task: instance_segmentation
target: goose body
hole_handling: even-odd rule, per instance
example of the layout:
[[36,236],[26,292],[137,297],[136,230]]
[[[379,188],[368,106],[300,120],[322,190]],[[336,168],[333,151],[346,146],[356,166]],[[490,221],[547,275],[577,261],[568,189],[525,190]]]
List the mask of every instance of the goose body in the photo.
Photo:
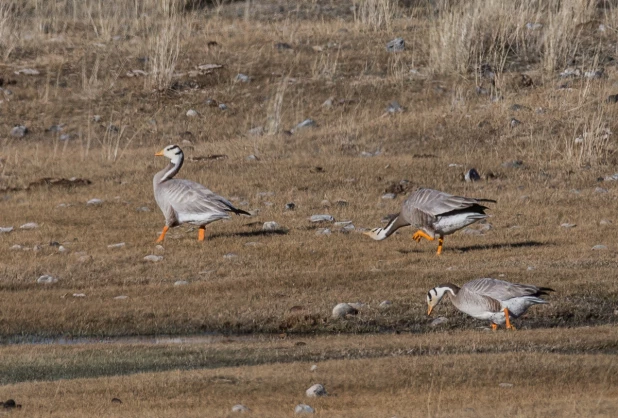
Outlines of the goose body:
[[186,223],[200,227],[198,238],[201,242],[204,238],[204,229],[207,224],[223,219],[230,219],[230,213],[249,215],[249,213],[236,208],[226,199],[216,194],[201,184],[188,180],[174,178],[182,166],[184,159],[184,154],[178,145],[170,145],[154,155],[159,156],[164,156],[170,159],[168,166],[156,174],[153,179],[153,186],[155,199],[165,217],[166,224],[157,242],[162,242],[169,228]]
[[459,310],[473,317],[478,319],[491,321],[493,330],[499,325],[506,324],[507,328],[511,329],[510,318],[517,318],[525,313],[529,307],[538,304],[544,304],[549,303],[541,298],[553,289],[524,284],[519,284],[491,278],[480,278],[468,282],[461,287],[449,283],[437,286],[430,290],[427,295],[428,315],[445,295],[449,296],[454,306]]
[[393,234],[399,228],[410,225],[418,230],[412,238],[419,243],[422,238],[432,241],[437,238],[439,243],[437,254],[441,254],[444,236],[455,232],[488,216],[484,211],[488,208],[480,203],[485,202],[495,202],[495,200],[470,198],[452,195],[438,190],[421,188],[414,192],[404,201],[401,211],[383,228],[376,228],[364,233],[375,240],[382,240]]

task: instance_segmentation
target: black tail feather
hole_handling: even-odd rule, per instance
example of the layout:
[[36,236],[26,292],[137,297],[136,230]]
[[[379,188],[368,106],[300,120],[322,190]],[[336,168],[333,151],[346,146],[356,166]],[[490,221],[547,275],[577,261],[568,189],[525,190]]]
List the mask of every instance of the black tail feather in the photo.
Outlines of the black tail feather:
[[232,207],[230,211],[237,215],[241,215],[252,216],[250,213],[243,210]]
[[484,202],[497,203],[497,201],[492,199],[480,199],[476,198],[474,199],[478,202]]

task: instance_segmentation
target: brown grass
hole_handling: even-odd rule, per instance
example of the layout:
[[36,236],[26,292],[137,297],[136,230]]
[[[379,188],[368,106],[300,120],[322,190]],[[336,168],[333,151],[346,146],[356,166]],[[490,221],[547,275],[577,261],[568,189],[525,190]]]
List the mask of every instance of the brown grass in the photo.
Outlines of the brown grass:
[[[15,226],[15,232],[0,234],[0,337],[4,342],[53,336],[98,336],[220,333],[315,334],[330,342],[351,333],[412,332],[423,338],[486,325],[461,314],[446,302],[436,310],[450,321],[440,329],[430,328],[423,299],[428,289],[442,282],[460,283],[483,275],[552,287],[551,305],[536,307],[518,322],[522,344],[534,333],[557,335],[571,327],[592,327],[586,335],[592,340],[615,322],[618,297],[615,208],[618,190],[615,183],[596,180],[616,173],[616,105],[605,102],[618,78],[612,59],[617,14],[612,6],[601,10],[589,1],[583,9],[564,1],[533,9],[534,2],[441,2],[435,10],[422,2],[398,8],[387,26],[365,23],[349,9],[349,2],[238,2],[187,12],[176,2],[12,2],[0,10],[0,40],[0,77],[11,94],[0,92],[0,190],[0,226]],[[383,242],[373,242],[356,231],[344,233],[332,225],[312,225],[308,216],[327,212],[339,220],[351,220],[357,228],[379,226],[383,215],[397,212],[406,194],[389,201],[380,197],[405,179],[412,188],[425,185],[457,194],[497,199],[491,210],[491,229],[480,235],[458,234],[447,237],[444,255],[436,258],[434,243],[415,244],[405,230]],[[166,163],[152,154],[171,142],[181,144],[189,158],[224,153],[228,159],[187,161],[179,176],[200,182],[259,215],[210,225],[208,241],[197,243],[197,230],[185,226],[170,232],[161,251],[153,244],[164,222],[153,198],[151,178]],[[584,416],[609,414],[605,400],[575,403],[575,393],[602,393],[603,381],[590,376],[608,369],[610,360],[601,355],[587,356],[581,345],[564,358],[533,345],[529,353],[517,352],[531,374],[537,365],[552,364],[528,385],[516,386],[503,414],[531,416],[526,392],[550,399],[539,415],[570,399],[565,410]],[[400,380],[390,388],[384,375],[369,389],[353,372],[336,378],[334,396],[318,404],[334,416],[346,416],[342,405],[366,416],[374,415],[377,395],[392,403],[391,415],[462,416],[447,402],[428,402],[430,390],[409,376],[428,372],[408,357],[399,370],[394,359],[367,360],[355,355],[354,365],[372,376],[380,366],[392,370]],[[460,399],[474,397],[479,414],[492,415],[493,394],[492,376],[484,372],[511,357],[501,347],[488,356],[454,350],[437,367],[456,360],[465,367],[451,370],[431,390],[432,398],[466,374],[478,377],[479,386],[455,392]],[[65,382],[76,398],[87,386],[98,392],[108,385],[122,395],[137,384],[152,388],[174,377],[167,395],[183,403],[187,383],[217,375],[215,370]],[[284,390],[285,402],[302,401],[302,393],[286,387],[294,378],[274,359],[242,368]],[[108,409],[106,394],[97,401],[99,414],[172,415],[178,406],[164,403],[122,412]],[[69,189],[51,186],[23,188],[43,177],[88,178],[93,184]],[[41,389],[40,406],[51,401],[56,383],[21,383],[11,388],[27,397]],[[357,317],[341,321],[329,319],[334,304],[358,301],[368,304]],[[601,79],[561,79],[558,74],[569,64],[584,72],[601,67],[606,71]],[[233,397],[255,392],[255,381],[214,401],[219,415],[226,415]],[[405,52],[388,54],[384,45],[397,35],[406,39]],[[465,25],[455,19],[479,19],[466,40],[452,31]],[[279,235],[262,233],[261,223],[275,220],[287,230]],[[284,399],[252,397],[260,414]],[[464,183],[463,172],[474,166],[484,177],[479,183]],[[482,63],[492,64],[497,72],[493,82],[475,71]],[[8,135],[14,124],[25,124],[31,132],[21,140]],[[46,129],[61,122],[71,137],[67,142]],[[319,126],[286,133],[305,118],[313,118]],[[567,377],[557,391],[546,385],[559,370]],[[407,111],[390,115],[384,109],[396,99]],[[191,393],[186,415],[196,414],[198,391]],[[50,286],[35,283],[43,273],[60,279]],[[22,68],[37,68],[39,76],[13,74]],[[147,254],[163,254],[162,263],[142,261]],[[58,403],[58,413],[68,417],[71,402]],[[198,72],[200,64],[221,64],[224,68]],[[545,25],[534,32],[521,27],[528,21]],[[224,111],[205,103],[209,97],[229,107]],[[348,362],[333,357],[333,370],[343,370]],[[41,225],[31,232],[18,229],[28,221]],[[316,236],[317,227],[333,228],[331,236]],[[262,125],[267,135],[251,136],[248,130]],[[251,76],[249,84],[234,80],[239,72]],[[520,169],[502,166],[511,160],[523,160]],[[55,361],[63,365],[72,354],[63,351]],[[392,309],[378,309],[381,300],[392,300]],[[100,207],[85,204],[94,197],[105,200]],[[156,370],[137,363],[130,371]],[[281,41],[293,46],[291,50],[274,47]],[[287,202],[295,202],[297,210],[284,211]],[[183,356],[168,368],[184,367]],[[197,110],[198,117],[185,117],[188,109]],[[62,244],[68,251],[61,253],[51,242]],[[592,251],[596,244],[606,244],[607,250]],[[178,279],[190,282],[185,286],[173,286]],[[147,389],[143,399],[156,403]],[[125,241],[124,249],[106,248]],[[483,338],[510,338],[498,333]],[[333,107],[321,106],[331,96]],[[512,117],[523,123],[511,128]],[[1,399],[11,395],[2,386]],[[52,369],[46,379],[60,375]],[[17,244],[29,250],[11,250]]]

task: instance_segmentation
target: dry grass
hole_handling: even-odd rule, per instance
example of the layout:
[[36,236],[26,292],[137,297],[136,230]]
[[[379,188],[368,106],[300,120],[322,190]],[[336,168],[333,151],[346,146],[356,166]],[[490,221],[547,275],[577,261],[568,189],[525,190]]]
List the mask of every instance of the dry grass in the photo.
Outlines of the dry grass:
[[[503,333],[482,335],[483,340],[516,338],[530,353],[517,352],[531,377],[529,385],[515,386],[502,414],[530,416],[526,392],[550,399],[539,415],[569,400],[564,410],[583,416],[611,414],[605,397],[585,403],[576,393],[602,393],[604,373],[612,362],[599,353],[588,357],[585,342],[556,355],[533,338],[557,338],[571,326],[594,342],[615,325],[618,296],[615,204],[618,197],[617,183],[596,180],[616,173],[616,105],[605,101],[618,79],[613,60],[615,9],[574,8],[569,19],[563,2],[533,9],[533,2],[493,2],[441,2],[435,10],[424,3],[400,8],[384,28],[361,25],[346,2],[234,2],[188,12],[168,2],[25,2],[0,7],[0,35],[8,30],[13,37],[0,37],[0,78],[5,82],[0,93],[0,190],[0,226],[16,226],[15,232],[0,234],[0,337],[4,342],[52,336],[97,336],[220,333],[316,335],[317,352],[350,333],[411,332],[447,348],[446,330],[464,330],[447,357],[433,356],[448,378],[432,387],[418,387],[431,362],[406,358],[399,370],[394,360],[354,354],[354,370],[393,369],[399,382],[390,387],[384,374],[373,389],[362,385],[358,370],[332,380],[336,395],[318,404],[328,415],[375,414],[376,395],[384,398],[390,415],[462,416],[449,401],[433,403],[434,396],[475,397],[475,411],[489,416],[495,377],[486,371],[507,360],[514,348],[498,344],[487,357],[464,349],[474,328],[488,325],[464,316],[445,303],[437,311],[450,319],[441,329],[430,328],[423,295],[436,284],[489,276],[552,287],[551,305],[536,307],[516,324],[525,330],[513,337]],[[458,194],[497,199],[491,210],[491,229],[479,235],[461,233],[447,237],[444,255],[436,258],[434,243],[414,244],[405,229],[384,242],[373,242],[356,231],[346,234],[333,225],[313,225],[306,219],[317,212],[352,221],[357,228],[379,226],[382,216],[398,211],[405,193],[390,201],[380,197],[406,178],[412,188],[423,185]],[[179,176],[198,181],[259,215],[210,225],[208,241],[198,244],[196,230],[184,226],[169,232],[162,251],[153,244],[164,222],[152,196],[151,177],[166,164],[152,154],[171,142],[181,144],[189,158],[224,153],[228,159],[187,161]],[[247,393],[259,414],[275,403],[300,401],[310,376],[298,380],[276,361],[307,361],[305,356],[245,362],[258,351],[222,352],[215,363],[222,367],[250,364],[245,370],[257,379],[219,399],[191,392],[187,417],[207,399],[225,416],[233,399]],[[80,396],[79,389],[110,390],[126,398],[136,384],[147,389],[176,378],[162,395],[182,403],[192,379],[207,381],[216,370],[68,381],[66,401]],[[57,415],[69,416],[71,402],[52,403],[56,382],[1,387],[0,399],[20,392],[35,405],[29,394],[40,389],[40,405],[58,405]],[[96,395],[99,415],[172,415],[178,406],[153,399],[150,388],[142,396],[152,402],[142,411],[109,410],[108,395]],[[47,186],[18,190],[43,177],[88,178],[93,184],[69,189]],[[335,303],[361,301],[368,305],[357,317],[339,322],[329,318]],[[89,375],[89,361],[104,356],[98,348],[66,377],[107,376],[121,372],[117,365]],[[558,74],[568,64],[583,72],[604,67],[602,79],[561,79]],[[37,374],[25,365],[42,351],[15,360],[11,382],[29,380]],[[157,355],[141,364],[136,352],[128,351],[128,371],[156,371]],[[255,384],[275,378],[285,394],[260,399]],[[73,353],[60,350],[45,378],[56,379]],[[406,51],[389,55],[384,44],[396,36],[405,37]],[[451,389],[467,372],[477,377],[478,387]],[[462,173],[473,166],[484,176],[479,183],[464,183]],[[186,368],[187,358],[174,351],[165,369]],[[262,222],[275,220],[287,230],[279,234],[262,233]],[[344,347],[331,356],[333,371],[346,367]],[[14,124],[25,124],[31,132],[21,140],[8,135]],[[475,68],[485,62],[495,67],[494,80],[483,78]],[[567,377],[556,392],[545,384],[559,373]],[[35,283],[42,273],[58,277],[59,282],[48,286]],[[407,110],[385,115],[386,105],[395,99]],[[319,126],[286,132],[308,117]],[[615,353],[615,345],[601,342],[591,351]],[[160,264],[142,261],[146,254],[163,254]],[[381,336],[356,345],[390,345]],[[456,38],[454,28],[470,27],[469,38]],[[28,232],[17,228],[27,222],[39,222],[40,228]],[[37,68],[39,75],[15,75],[22,68]],[[317,227],[331,227],[332,236],[315,235]],[[206,98],[228,105],[227,111],[208,105]],[[200,64],[221,64],[219,70],[197,70]],[[259,126],[269,135],[249,135],[249,129]],[[520,168],[504,167],[503,162],[523,160]],[[554,24],[562,18],[569,29],[561,33]],[[105,200],[100,207],[85,204],[94,197]],[[390,310],[377,308],[386,298],[394,303]],[[47,129],[62,122],[65,130],[55,134]],[[248,84],[235,79],[239,72],[252,77]],[[529,32],[528,21],[545,25]],[[288,201],[297,204],[294,211],[283,210]],[[465,367],[447,369],[455,359]],[[607,250],[592,251],[596,244],[606,244]],[[124,241],[124,249],[106,247]],[[512,117],[523,123],[511,128]],[[332,107],[321,105],[332,96]],[[190,108],[199,116],[186,117]]]

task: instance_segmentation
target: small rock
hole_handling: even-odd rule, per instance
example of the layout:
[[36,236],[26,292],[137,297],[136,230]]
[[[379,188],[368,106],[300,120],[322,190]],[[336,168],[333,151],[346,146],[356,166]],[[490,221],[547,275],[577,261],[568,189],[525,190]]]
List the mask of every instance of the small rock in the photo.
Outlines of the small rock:
[[102,119],[101,115],[94,115],[93,117],[93,121],[97,123],[101,121]]
[[313,215],[309,218],[310,222],[316,223],[319,222],[334,222],[334,217],[330,215]]
[[264,129],[261,125],[257,127],[251,129],[247,132],[249,136],[262,136],[264,133]]
[[244,74],[240,73],[235,77],[235,80],[241,82],[246,83],[250,81],[250,77]]
[[163,258],[163,256],[155,255],[148,255],[143,258],[145,261],[154,262],[158,262],[162,260]]
[[618,103],[618,94],[613,94],[615,95],[611,95],[606,99],[607,103]]
[[293,128],[290,131],[293,133],[301,129],[303,129],[309,127],[316,127],[317,123],[312,119],[308,118],[298,124]]
[[113,403],[122,404],[122,401],[118,398],[112,398],[111,402]]
[[37,283],[42,284],[53,284],[58,282],[58,279],[50,275],[42,275],[37,279]]
[[22,250],[23,247],[21,245],[17,244],[14,245],[9,248],[9,249],[14,251],[17,250]]
[[103,200],[96,198],[92,198],[94,199],[90,199],[86,204],[89,205],[101,205],[103,202]]
[[479,235],[483,235],[483,232],[480,230],[468,227],[462,230],[462,234],[471,235],[475,235],[473,236]]
[[315,372],[318,368],[318,366],[314,364],[314,365],[311,366],[310,369],[311,372]]
[[514,386],[512,383],[501,383],[500,382],[499,387],[506,388],[510,388]]
[[141,206],[143,207],[139,207],[135,210],[138,212],[150,212],[150,208],[146,206]]
[[394,39],[390,41],[386,44],[386,48],[387,52],[400,52],[405,50],[405,43],[404,39],[399,37]]
[[124,242],[120,242],[122,243],[111,244],[107,246],[107,248],[112,249],[121,248],[125,247],[126,244]]
[[128,296],[124,295],[120,295],[113,298],[115,300],[123,300],[128,298]]
[[259,160],[259,158],[253,154],[251,154],[245,158],[247,159],[246,160],[250,161],[254,161]]
[[61,136],[60,134],[59,140],[63,141],[67,141],[71,139],[71,134],[62,134]]
[[502,167],[507,168],[519,168],[523,167],[523,161],[519,160],[511,160],[513,161],[509,161],[502,163]]
[[281,226],[276,222],[272,221],[268,221],[263,224],[262,230],[265,231],[273,231],[280,230],[281,228]]
[[194,117],[198,115],[197,111],[193,110],[194,109],[190,109],[186,112],[186,116],[189,117]]
[[239,404],[232,406],[232,412],[243,413],[251,411],[249,409],[249,408],[244,405],[240,404]]
[[510,121],[510,127],[513,128],[514,128],[522,124],[522,122],[514,118],[513,117]]
[[326,200],[322,200],[320,204],[323,208],[329,208],[331,205],[330,201],[325,199]]
[[445,317],[439,317],[430,322],[430,326],[433,327],[439,326],[448,322],[448,319]]
[[223,258],[228,259],[234,259],[238,257],[238,255],[234,253],[228,253],[224,255]]
[[315,384],[306,390],[306,396],[309,397],[317,397],[326,396],[327,394],[325,389],[323,385],[321,384]]
[[595,69],[588,71],[584,73],[584,77],[588,79],[599,79],[603,77],[604,75],[604,68],[598,68],[600,69]]
[[339,199],[335,201],[336,206],[343,207],[347,207],[348,205],[348,201],[340,199]]
[[349,304],[347,303],[338,303],[333,309],[332,313],[332,317],[333,319],[337,319],[344,318],[349,315],[354,315],[358,314],[358,310]]
[[174,282],[174,286],[182,286],[190,284],[187,282],[189,281],[183,280],[179,280]]
[[25,136],[25,135],[29,133],[29,132],[28,128],[22,125],[16,125],[11,129],[10,134],[11,136],[20,138]]
[[607,246],[603,245],[596,245],[592,247],[592,250],[607,250],[608,248]]
[[612,221],[610,220],[604,219],[599,222],[600,225],[607,225],[612,224]]
[[605,181],[618,181],[618,173],[616,173],[610,176],[607,176],[602,179]]
[[563,222],[560,226],[564,228],[567,228],[568,229],[576,227],[576,224],[564,223]]
[[[333,105],[334,97],[329,97],[324,103],[323,101],[322,107],[329,108],[331,108]],[[617,96],[618,98],[618,95],[616,95]]]
[[164,248],[163,246],[159,244],[160,245],[156,245],[155,248],[156,250],[160,252],[164,252]]
[[57,125],[53,125],[47,130],[48,132],[57,133],[63,131],[65,124],[59,124]]
[[228,106],[226,104],[222,103],[221,102],[218,106],[219,109],[223,111],[227,110],[228,108]]
[[300,404],[296,406],[294,411],[296,415],[297,414],[311,414],[315,412],[315,410],[311,407],[308,405],[304,404]]
[[61,246],[58,246],[58,252],[64,252],[68,251],[63,245],[59,245]]
[[36,223],[32,222],[28,223],[27,223],[20,226],[20,229],[26,230],[30,230],[38,228],[40,226]]
[[390,102],[386,109],[386,112],[389,113],[400,113],[404,111],[405,110],[397,101],[393,101],[391,102]]
[[383,195],[380,197],[383,199],[394,199],[396,198],[396,194],[392,193],[387,193]]
[[258,191],[257,196],[261,198],[266,197],[270,197],[276,195],[274,194],[276,193],[268,191],[270,192],[259,192]]
[[565,78],[573,78],[580,77],[581,75],[581,70],[577,68],[567,67],[561,74],[560,72],[560,77]]
[[472,182],[481,180],[481,178],[478,172],[475,168],[472,168],[465,173],[464,178],[466,182]]
[[332,231],[328,228],[320,228],[316,230],[315,235],[331,235]]
[[287,43],[281,42],[279,42],[274,45],[274,46],[278,51],[288,50],[292,49],[292,46]]
[[291,202],[290,203],[286,203],[285,208],[285,210],[290,210],[288,211],[295,210],[296,206],[295,203]]
[[596,187],[594,191],[595,193],[602,194],[608,193],[608,190],[604,188],[598,187]]
[[22,407],[20,404],[16,404],[16,402],[12,399],[10,399],[2,403],[0,400],[0,404],[3,408],[8,409],[12,409],[16,408],[18,409]]
[[14,74],[19,75],[21,74],[26,75],[39,75],[40,73],[38,70],[30,68],[23,68],[25,69],[21,69],[14,72]]
[[381,302],[379,306],[382,309],[387,309],[391,307],[392,307],[393,303],[389,300],[385,300]]
[[71,295],[75,298],[82,298],[86,297],[86,294],[82,293],[74,293]]
[[8,233],[13,231],[15,229],[12,226],[10,227],[0,227],[0,233]]
[[532,23],[530,22],[525,25],[528,30],[537,30],[542,28],[543,26],[542,24],[538,23]]

